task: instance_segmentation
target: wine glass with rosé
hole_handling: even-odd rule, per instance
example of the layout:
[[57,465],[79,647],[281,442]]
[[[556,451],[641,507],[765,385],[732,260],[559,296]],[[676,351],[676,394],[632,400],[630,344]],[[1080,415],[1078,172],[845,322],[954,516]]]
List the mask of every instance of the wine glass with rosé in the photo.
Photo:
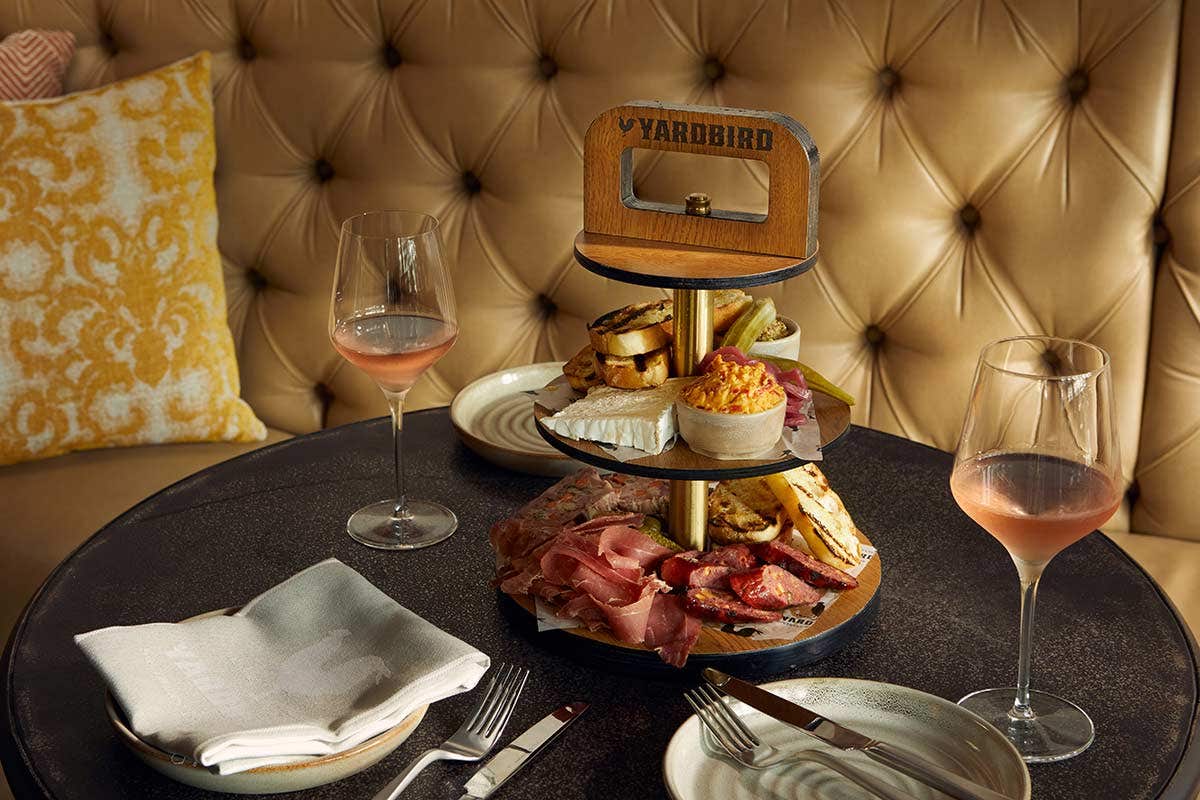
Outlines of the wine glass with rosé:
[[963,511],[1005,546],[1017,569],[1022,593],[1017,686],[983,690],[968,695],[958,702],[1005,732],[1027,762],[1051,762],[1069,758],[1087,749],[1095,735],[1089,715],[1070,701],[1030,688],[1030,662],[1036,594],[1042,572],[1054,555],[1106,522],[1120,505],[1120,457],[1116,430],[1110,359],[1104,350],[1082,341],[1032,335],[989,343],[981,353],[951,477],[951,491]]
[[426,547],[450,537],[458,525],[453,511],[429,500],[408,499],[405,489],[401,453],[402,414],[405,397],[417,379],[452,347],[458,335],[453,290],[439,240],[437,220],[429,215],[408,211],[374,211],[348,218],[341,227],[329,321],[331,342],[342,357],[369,375],[381,388],[391,409],[395,476],[395,497],[365,506],[352,514],[347,523],[348,534],[362,544],[381,549],[404,550]]

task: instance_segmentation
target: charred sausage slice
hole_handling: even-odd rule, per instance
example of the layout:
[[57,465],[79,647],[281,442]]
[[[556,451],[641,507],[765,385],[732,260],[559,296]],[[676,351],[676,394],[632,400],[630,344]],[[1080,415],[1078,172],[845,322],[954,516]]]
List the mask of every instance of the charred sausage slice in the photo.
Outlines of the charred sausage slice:
[[760,609],[778,610],[797,605],[814,603],[821,597],[821,592],[779,566],[766,565],[761,567],[734,573],[729,576],[729,584],[738,597],[747,604]]
[[782,620],[782,615],[775,611],[757,609],[743,602],[730,592],[718,589],[700,588],[692,588],[687,591],[686,604],[687,611],[698,616],[726,623],[745,622],[772,622]]
[[777,540],[755,544],[754,552],[757,557],[770,564],[774,564],[782,567],[795,576],[816,587],[842,590],[855,589],[858,585],[857,579],[841,570],[826,564],[806,553]]

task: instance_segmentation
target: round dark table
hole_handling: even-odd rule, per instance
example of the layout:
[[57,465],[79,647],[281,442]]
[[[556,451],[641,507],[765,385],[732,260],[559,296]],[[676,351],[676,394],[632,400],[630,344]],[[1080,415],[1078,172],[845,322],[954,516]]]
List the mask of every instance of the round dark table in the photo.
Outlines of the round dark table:
[[[72,642],[73,634],[106,626],[172,620],[243,602],[303,568],[334,555],[408,607],[499,660],[527,665],[533,674],[509,729],[509,737],[567,701],[585,700],[593,707],[554,747],[502,789],[498,798],[662,798],[661,757],[670,735],[689,714],[680,692],[695,676],[649,679],[611,673],[559,652],[534,632],[533,622],[489,588],[494,563],[487,528],[552,483],[493,467],[458,443],[444,409],[406,416],[406,449],[411,492],[452,506],[460,516],[459,533],[441,545],[419,552],[382,553],[360,546],[343,533],[349,512],[386,494],[392,478],[387,420],[355,424],[284,442],[205,470],[152,497],[103,528],[58,567],[36,595],[10,639],[0,670],[3,698],[0,756],[17,798],[205,798],[217,796],[170,782],[125,753],[104,720],[102,683]],[[961,513],[948,492],[949,454],[878,432],[855,428],[821,465],[857,521],[879,548],[883,569],[879,614],[858,641],[819,664],[785,674],[850,676],[911,686],[950,699],[1014,679],[1018,592],[1015,571],[1002,548]],[[1086,753],[1062,764],[1032,767],[1033,797],[1043,800],[1149,799],[1192,800],[1200,783],[1196,645],[1157,585],[1107,538],[1093,533],[1052,562],[1043,584],[1034,657],[1034,685],[1078,701],[1096,721],[1097,741]],[[419,750],[440,743],[462,721],[469,698],[461,696],[434,705],[412,739],[377,766],[344,781],[292,796],[307,800],[369,797]],[[473,766],[434,764],[406,792],[414,798],[456,798]]]

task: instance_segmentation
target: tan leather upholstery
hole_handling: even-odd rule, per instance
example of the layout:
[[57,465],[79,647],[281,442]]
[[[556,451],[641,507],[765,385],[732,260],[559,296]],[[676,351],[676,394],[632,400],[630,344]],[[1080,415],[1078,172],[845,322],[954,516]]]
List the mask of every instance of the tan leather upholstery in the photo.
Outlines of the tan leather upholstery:
[[[214,54],[221,248],[245,396],[268,426],[299,433],[385,411],[376,387],[336,356],[326,341],[327,297],[339,220],[364,209],[408,206],[441,217],[464,325],[457,347],[412,391],[412,407],[445,404],[467,381],[503,366],[569,356],[585,341],[584,323],[603,311],[655,292],[610,283],[574,265],[570,244],[581,223],[582,135],[591,117],[608,106],[643,98],[779,110],[805,123],[821,150],[820,261],[816,270],[769,292],[803,325],[803,358],[859,396],[854,420],[949,449],[957,436],[976,354],[987,340],[1028,331],[1095,340],[1114,355],[1126,477],[1139,476],[1134,530],[1200,540],[1200,346],[1200,8],[1173,0],[1102,0],[1084,5],[1027,0],[981,2],[833,0],[829,3],[539,0],[263,2],[259,0],[6,0],[0,3],[0,35],[30,26],[74,31],[80,47],[68,77],[69,88],[93,87],[209,48]],[[682,174],[667,160],[639,160],[637,191],[662,200],[705,189],[725,208],[760,204],[764,176],[732,160]],[[21,491],[55,492],[55,471],[78,462],[80,481],[100,480],[82,465],[103,454],[0,471],[0,498]],[[1171,237],[1156,280],[1156,234]],[[31,536],[53,528],[52,520],[29,518]],[[1109,527],[1129,528],[1128,507]]]
[[218,462],[289,437],[287,433],[271,429],[264,443],[179,444],[95,450],[6,467],[0,473],[0,544],[3,590],[0,594],[0,638],[4,638],[30,596],[50,571],[85,539],[110,520],[152,494],[186,476]]
[[[1143,421],[1144,428],[1137,468],[1138,501],[1134,507],[1132,530],[1145,533],[1200,539],[1200,492],[1196,491],[1200,466],[1200,101],[1200,50],[1191,45],[1181,49],[1171,154],[1161,217],[1155,227],[1155,239],[1164,249],[1156,278],[1151,345]],[[1186,43],[1200,43],[1200,4],[1191,3],[1185,7],[1180,40]],[[1194,574],[1192,584],[1200,585]]]
[[[0,33],[27,26],[64,27],[76,33],[80,48],[67,80],[71,88],[97,85],[207,48],[213,51],[219,151],[217,179],[231,323],[239,348],[244,394],[267,424],[296,433],[384,411],[375,386],[339,360],[326,341],[326,299],[339,219],[366,208],[397,206],[427,209],[442,218],[465,324],[458,346],[411,394],[413,407],[446,403],[470,379],[508,364],[568,356],[584,341],[583,322],[612,306],[654,292],[609,284],[573,265],[570,244],[581,220],[581,136],[591,117],[604,108],[635,97],[777,109],[807,124],[821,150],[821,260],[815,272],[772,290],[785,310],[803,321],[805,357],[861,397],[855,420],[948,448],[956,438],[976,352],[984,341],[1016,333],[1045,331],[1094,340],[1114,353],[1128,477],[1138,454],[1154,273],[1153,219],[1166,182],[1180,8],[1171,2],[1111,2],[1076,19],[1075,8],[1031,0],[998,4],[913,3],[891,16],[886,5],[836,2],[804,11],[785,4],[660,2],[619,7],[567,2],[432,4],[346,0],[325,3],[191,2],[176,4],[42,1],[0,8]],[[638,190],[666,198],[703,188],[727,205],[752,204],[760,177],[736,161],[685,175],[651,159],[639,168]],[[1154,503],[1155,532],[1200,536],[1200,523],[1159,468],[1144,471],[1141,489]],[[1185,410],[1164,383],[1160,405]]]

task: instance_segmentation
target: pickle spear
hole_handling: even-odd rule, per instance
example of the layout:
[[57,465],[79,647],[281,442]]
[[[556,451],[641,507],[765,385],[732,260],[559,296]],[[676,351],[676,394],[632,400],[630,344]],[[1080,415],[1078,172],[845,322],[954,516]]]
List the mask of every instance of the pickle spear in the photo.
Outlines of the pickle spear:
[[795,369],[799,369],[809,387],[842,401],[852,406],[856,403],[853,396],[827,379],[813,368],[795,360],[771,356],[762,356],[756,355],[753,357],[772,363],[782,371],[786,372]]
[[738,317],[725,333],[718,347],[733,346],[746,354],[762,333],[776,318],[776,310],[773,300],[769,297],[758,299]]

